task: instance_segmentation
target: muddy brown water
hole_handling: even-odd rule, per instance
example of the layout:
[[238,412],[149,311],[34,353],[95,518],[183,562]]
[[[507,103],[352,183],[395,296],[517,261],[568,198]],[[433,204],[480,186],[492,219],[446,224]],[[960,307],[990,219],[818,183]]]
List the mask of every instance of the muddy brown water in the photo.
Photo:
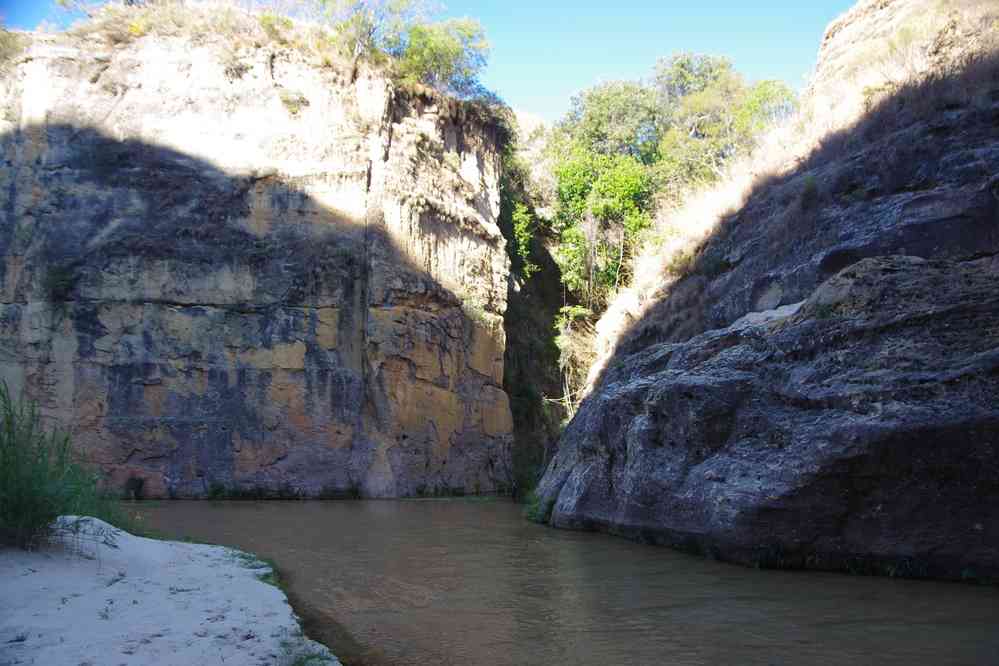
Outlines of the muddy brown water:
[[999,664],[999,588],[973,585],[802,572],[761,571],[728,565],[600,534],[575,533],[534,525],[522,519],[520,507],[503,500],[406,500],[400,501],[286,502],[165,502],[140,504],[144,522],[165,534],[234,546],[274,559],[285,575],[296,609],[307,618],[307,632],[328,644],[346,665],[631,665],[780,664]]

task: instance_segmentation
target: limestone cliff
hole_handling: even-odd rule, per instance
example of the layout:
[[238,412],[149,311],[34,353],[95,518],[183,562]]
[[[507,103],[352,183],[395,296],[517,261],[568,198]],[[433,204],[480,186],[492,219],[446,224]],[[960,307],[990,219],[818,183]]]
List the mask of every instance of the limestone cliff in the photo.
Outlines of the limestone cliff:
[[[730,211],[698,249],[686,274],[664,283],[616,341],[613,353],[560,443],[538,490],[549,519],[556,526],[599,529],[740,562],[768,566],[821,568],[920,576],[999,578],[999,299],[999,53],[984,46],[999,43],[999,15],[993,3],[866,0],[831,26],[824,39],[814,85],[805,101],[803,124],[829,122],[831,130],[783,169],[759,178],[742,205]],[[911,50],[890,55],[894,63],[914,68],[898,78],[888,77],[871,54],[859,60],[879,73],[872,78],[856,66],[865,46],[886,44],[890,37]],[[923,22],[940,10],[946,20]],[[903,29],[918,18],[912,38]]]
[[148,36],[115,43],[85,35],[36,35],[0,78],[2,167],[0,174],[0,375],[38,403],[45,417],[69,430],[77,448],[107,471],[114,487],[142,488],[144,496],[202,496],[211,493],[392,496],[496,490],[508,481],[511,416],[502,386],[508,261],[498,226],[500,129],[474,108],[432,94],[400,91],[376,70],[323,66],[280,44],[227,44],[225,39]]

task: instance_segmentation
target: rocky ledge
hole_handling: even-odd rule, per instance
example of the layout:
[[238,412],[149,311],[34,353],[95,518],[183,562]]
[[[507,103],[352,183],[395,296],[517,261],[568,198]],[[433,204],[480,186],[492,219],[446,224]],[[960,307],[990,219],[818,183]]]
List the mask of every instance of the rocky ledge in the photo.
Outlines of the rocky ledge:
[[805,303],[742,319],[726,329],[706,332],[685,342],[655,344],[614,366],[568,428],[538,491],[552,525],[605,531],[704,553],[726,561],[789,568],[800,567],[960,579],[999,579],[999,324],[999,260],[994,256],[966,262],[930,261],[906,255],[863,259],[823,283]]

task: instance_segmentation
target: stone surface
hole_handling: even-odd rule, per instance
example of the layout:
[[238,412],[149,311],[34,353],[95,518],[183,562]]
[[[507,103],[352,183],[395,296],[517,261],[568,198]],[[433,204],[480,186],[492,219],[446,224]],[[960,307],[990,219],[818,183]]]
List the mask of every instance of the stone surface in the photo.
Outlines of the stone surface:
[[999,288],[999,264],[992,259],[961,263],[894,256],[863,260],[825,282],[794,315],[705,333],[686,342],[652,345],[615,368],[569,426],[539,490],[555,526],[603,530],[709,554],[720,559],[766,566],[826,568],[920,576],[999,578]]
[[[999,293],[999,62],[994,58],[967,76],[961,58],[983,40],[963,38],[948,48],[949,22],[927,33],[938,47],[924,65],[941,76],[908,91],[893,86],[859,119],[845,106],[828,116],[838,128],[783,171],[760,176],[742,204],[728,213],[702,245],[690,271],[651,290],[649,300],[616,307],[634,314],[592,374],[591,390],[564,435],[540,485],[541,500],[555,526],[596,529],[686,548],[728,560],[770,566],[824,568],[920,576],[999,578],[999,470],[996,466],[999,332],[995,299]],[[942,8],[948,13],[991,9],[987,3],[944,5],[916,0],[864,0],[827,30],[808,104],[858,91],[847,72],[860,46],[876,42],[884,29]]]
[[0,178],[0,374],[12,387],[38,402],[44,418],[67,429],[82,452],[108,472],[115,487],[141,480],[144,496],[196,497],[221,490],[271,494],[398,496],[423,493],[492,491],[506,483],[512,422],[502,383],[508,260],[496,221],[499,206],[497,129],[460,104],[430,95],[400,92],[376,72],[314,66],[291,48],[246,45],[233,69],[230,45],[151,36],[115,46],[64,35],[33,35],[31,46],[0,81],[4,106],[0,126],[4,165]]

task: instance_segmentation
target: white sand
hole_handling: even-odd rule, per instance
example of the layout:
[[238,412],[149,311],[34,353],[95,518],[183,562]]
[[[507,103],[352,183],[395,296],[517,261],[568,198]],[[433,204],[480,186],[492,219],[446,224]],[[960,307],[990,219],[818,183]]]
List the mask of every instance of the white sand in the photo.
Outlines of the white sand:
[[126,533],[93,518],[75,519],[63,517],[60,526],[77,525],[76,533],[62,533],[52,544],[36,552],[0,548],[0,666],[11,664],[70,665],[179,665],[340,664],[325,647],[304,637],[283,592],[259,578],[270,570],[251,556],[229,548],[146,539]]

